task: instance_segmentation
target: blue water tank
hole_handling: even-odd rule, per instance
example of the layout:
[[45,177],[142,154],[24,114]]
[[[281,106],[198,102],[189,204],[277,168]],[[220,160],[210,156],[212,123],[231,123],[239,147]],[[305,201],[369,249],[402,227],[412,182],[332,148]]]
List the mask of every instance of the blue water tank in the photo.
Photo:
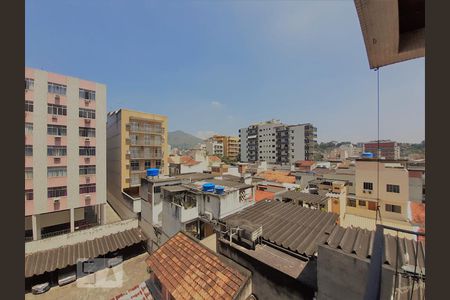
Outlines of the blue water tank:
[[369,152],[363,152],[362,155],[363,158],[373,158],[373,153]]
[[222,186],[216,186],[215,189],[215,193],[220,195],[224,194],[224,187]]
[[203,184],[202,188],[204,192],[214,192],[215,186],[215,184],[211,183],[207,183]]
[[159,169],[155,168],[148,168],[146,171],[147,176],[152,177],[158,176],[159,174]]

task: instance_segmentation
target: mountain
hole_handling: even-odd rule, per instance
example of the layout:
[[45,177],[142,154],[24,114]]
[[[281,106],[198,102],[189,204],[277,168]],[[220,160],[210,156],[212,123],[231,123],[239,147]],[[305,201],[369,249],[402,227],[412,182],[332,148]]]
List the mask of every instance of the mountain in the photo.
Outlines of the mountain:
[[168,142],[172,148],[186,149],[193,148],[198,144],[203,142],[203,140],[199,138],[188,133],[179,130],[171,132],[168,133]]

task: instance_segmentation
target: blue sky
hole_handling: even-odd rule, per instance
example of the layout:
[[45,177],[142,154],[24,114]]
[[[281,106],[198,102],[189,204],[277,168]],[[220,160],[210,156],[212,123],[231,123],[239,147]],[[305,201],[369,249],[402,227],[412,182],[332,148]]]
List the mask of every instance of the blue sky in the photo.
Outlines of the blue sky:
[[[254,122],[277,118],[288,124],[311,122],[318,127],[318,141],[347,140],[354,142],[376,139],[376,72],[369,68],[360,28],[353,1],[227,1],[223,0],[199,1],[130,1],[108,0],[82,1],[44,0],[34,1],[26,0],[26,65],[32,67],[107,84],[107,111],[123,107],[169,116],[169,131],[179,129],[200,136],[216,133],[237,135],[237,130]],[[425,126],[424,121],[424,58],[380,68],[381,88],[381,138],[407,142],[419,142],[424,139]]]

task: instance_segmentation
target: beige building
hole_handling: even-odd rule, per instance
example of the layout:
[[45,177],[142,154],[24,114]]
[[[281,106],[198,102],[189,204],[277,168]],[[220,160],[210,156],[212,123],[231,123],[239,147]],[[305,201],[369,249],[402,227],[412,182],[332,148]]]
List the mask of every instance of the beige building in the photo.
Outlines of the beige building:
[[413,226],[410,224],[408,215],[409,199],[409,173],[406,167],[406,161],[402,160],[381,160],[378,166],[377,159],[356,159],[355,178],[355,197],[348,196],[344,214],[341,214],[341,223],[344,227],[349,226],[356,226],[372,230],[375,230],[375,225],[377,205],[378,200],[381,216],[381,222],[385,225],[392,226],[409,230],[413,230]]
[[[239,154],[239,137],[234,136],[230,136],[214,135],[211,139],[216,142],[223,145],[223,155],[227,157],[232,160],[236,160]],[[218,154],[216,153],[210,153],[213,154]]]
[[107,122],[107,144],[108,154],[107,163],[108,201],[122,218],[128,218],[133,217],[140,212],[140,206],[135,205],[133,199],[138,193],[141,178],[146,176],[146,169],[151,168],[159,168],[161,174],[168,174],[168,136],[167,127],[168,117],[161,115],[134,111],[126,109],[121,109],[108,113]]
[[30,68],[25,68],[25,240],[36,240],[75,231],[96,225],[103,224],[105,220],[106,186],[106,85],[81,79]]

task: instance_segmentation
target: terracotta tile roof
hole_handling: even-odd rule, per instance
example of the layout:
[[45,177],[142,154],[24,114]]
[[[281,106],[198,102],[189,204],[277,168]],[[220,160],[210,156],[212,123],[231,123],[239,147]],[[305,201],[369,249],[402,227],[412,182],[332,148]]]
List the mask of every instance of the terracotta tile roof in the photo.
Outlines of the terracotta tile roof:
[[110,300],[135,300],[133,299],[140,300],[152,300],[154,299],[151,294],[145,282],[142,282],[142,283],[122,293],[121,293]]
[[265,199],[268,199],[273,200],[274,198],[275,193],[266,191],[258,190],[256,190],[255,197],[255,201],[257,202],[261,201]]
[[290,183],[294,184],[295,182],[295,176],[292,176],[288,174],[291,172],[273,171],[265,171],[260,173],[259,172],[258,176],[264,178],[265,180],[272,181],[280,183]]
[[410,202],[410,206],[412,215],[412,222],[422,227],[425,227],[425,204],[422,203]]
[[196,161],[192,158],[189,156],[188,156],[184,155],[186,156],[181,156],[180,159],[180,163],[184,165],[191,166],[199,164],[201,162]]
[[175,299],[233,299],[240,290],[243,285],[248,281],[250,275],[246,276],[221,260],[217,255],[207,248],[181,232],[179,232],[165,243],[147,259],[147,263],[160,281]]
[[298,160],[300,161],[296,161],[295,164],[300,166],[302,167],[306,167],[311,166],[315,164],[315,161],[310,161],[302,160]]
[[221,162],[221,159],[218,157],[213,155],[208,157],[209,161],[214,162]]

